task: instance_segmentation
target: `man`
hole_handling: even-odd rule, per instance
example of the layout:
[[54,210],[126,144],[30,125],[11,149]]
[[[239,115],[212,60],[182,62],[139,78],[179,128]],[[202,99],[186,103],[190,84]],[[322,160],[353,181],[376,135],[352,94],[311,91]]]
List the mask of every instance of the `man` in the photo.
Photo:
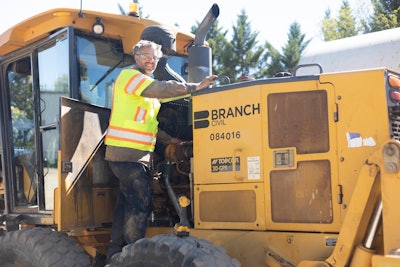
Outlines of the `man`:
[[199,83],[185,83],[174,81],[157,81],[151,77],[157,66],[158,61],[162,56],[161,46],[151,41],[141,40],[133,47],[133,56],[136,64],[133,68],[122,70],[114,85],[113,102],[109,126],[105,139],[106,149],[106,158],[113,173],[119,178],[119,195],[114,215],[110,242],[107,253],[107,260],[110,260],[112,255],[121,251],[126,244],[132,243],[145,236],[147,225],[147,218],[151,210],[151,201],[150,178],[148,167],[151,155],[154,150],[156,138],[163,143],[178,143],[178,139],[170,137],[165,133],[158,130],[157,116],[160,106],[159,99],[185,95],[206,88],[215,83],[217,76],[213,75],[207,77]]

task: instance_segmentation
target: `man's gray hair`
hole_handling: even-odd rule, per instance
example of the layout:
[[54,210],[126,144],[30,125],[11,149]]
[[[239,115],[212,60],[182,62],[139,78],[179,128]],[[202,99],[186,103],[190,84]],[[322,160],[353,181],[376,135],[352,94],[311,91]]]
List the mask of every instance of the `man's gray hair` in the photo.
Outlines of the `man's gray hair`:
[[132,54],[134,55],[138,53],[141,49],[147,47],[151,47],[154,49],[155,49],[157,57],[160,58],[164,55],[163,54],[161,50],[161,45],[158,44],[154,42],[146,40],[141,40],[133,47],[133,51]]

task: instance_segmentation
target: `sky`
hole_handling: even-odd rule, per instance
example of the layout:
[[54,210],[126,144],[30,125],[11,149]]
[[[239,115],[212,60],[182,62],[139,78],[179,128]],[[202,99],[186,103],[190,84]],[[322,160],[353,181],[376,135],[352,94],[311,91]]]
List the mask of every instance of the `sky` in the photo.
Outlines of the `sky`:
[[[219,27],[225,30],[231,35],[232,26],[236,25],[237,17],[241,12],[241,10],[245,10],[252,30],[258,32],[258,44],[261,45],[266,41],[270,42],[275,48],[279,49],[285,45],[290,25],[294,22],[300,23],[301,30],[306,36],[306,40],[311,39],[310,45],[322,42],[322,34],[320,30],[320,24],[325,15],[325,10],[330,9],[332,16],[336,15],[342,4],[342,0],[305,0],[267,1],[251,0],[240,1],[235,0],[139,0],[144,17],[170,25],[178,25],[182,30],[190,31],[192,26],[201,22],[214,4],[219,6],[220,14],[217,19]],[[0,34],[15,24],[24,20],[31,16],[53,8],[64,7],[80,9],[81,5],[83,10],[92,10],[120,14],[118,3],[127,11],[132,0],[81,0],[46,0],[10,0],[0,10]],[[368,0],[348,0],[351,8],[357,12],[368,9]],[[229,41],[231,36],[226,36]]]

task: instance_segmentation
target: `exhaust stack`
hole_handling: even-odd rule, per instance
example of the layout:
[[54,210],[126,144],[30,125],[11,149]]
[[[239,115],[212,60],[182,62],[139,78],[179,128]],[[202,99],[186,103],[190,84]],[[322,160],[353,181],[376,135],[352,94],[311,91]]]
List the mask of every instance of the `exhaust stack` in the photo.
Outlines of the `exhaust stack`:
[[193,45],[188,49],[189,58],[188,75],[188,82],[199,82],[205,77],[211,75],[212,69],[212,49],[205,45],[205,41],[207,33],[211,27],[213,23],[219,15],[219,8],[217,4],[213,4],[213,5],[201,23],[196,31]]

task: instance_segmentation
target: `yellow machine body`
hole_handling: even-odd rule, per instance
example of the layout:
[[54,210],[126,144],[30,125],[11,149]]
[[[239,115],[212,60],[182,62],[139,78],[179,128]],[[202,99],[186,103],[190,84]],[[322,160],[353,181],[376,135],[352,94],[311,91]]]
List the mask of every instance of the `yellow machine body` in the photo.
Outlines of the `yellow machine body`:
[[[365,267],[400,266],[400,235],[398,229],[400,222],[400,143],[400,73],[386,68],[378,68],[300,76],[279,77],[215,86],[187,96],[163,102],[159,117],[160,127],[187,135],[177,137],[183,140],[190,139],[191,156],[157,154],[159,158],[165,157],[177,166],[170,175],[174,190],[185,196],[173,207],[168,185],[158,169],[152,173],[153,211],[149,218],[147,237],[182,231],[190,237],[203,238],[226,250],[229,257],[236,258],[243,267],[286,267],[349,266]],[[1,136],[0,218],[6,229],[0,232],[46,226],[72,237],[92,259],[98,254],[106,252],[118,187],[105,160],[102,139],[107,128],[114,77],[106,76],[117,68],[130,67],[129,54],[144,30],[150,26],[167,26],[155,21],[138,17],[60,8],[39,14],[12,27],[0,36],[1,78],[2,93],[0,114],[2,123]],[[170,26],[177,50],[165,57],[175,57],[175,62],[186,76],[191,68],[190,49],[198,45],[195,36]],[[25,143],[30,149],[19,147],[15,132],[21,131],[18,116],[32,119],[32,131],[40,137]],[[40,83],[65,62],[66,74],[48,88]],[[183,208],[189,215],[188,225],[172,225],[180,214],[173,209]],[[82,97],[82,81],[96,76],[90,83],[93,100]],[[23,92],[34,106],[14,104],[20,100],[13,92]],[[100,36],[92,32],[92,27],[100,18],[105,30]],[[51,147],[57,160],[51,164],[44,155]],[[57,51],[60,62],[56,61],[42,51]],[[54,134],[53,147],[45,140],[48,133]],[[55,115],[56,119],[48,124],[38,124]],[[62,95],[57,88],[61,84],[66,86]],[[177,125],[186,130],[176,131]],[[96,102],[101,96],[103,102]]]

